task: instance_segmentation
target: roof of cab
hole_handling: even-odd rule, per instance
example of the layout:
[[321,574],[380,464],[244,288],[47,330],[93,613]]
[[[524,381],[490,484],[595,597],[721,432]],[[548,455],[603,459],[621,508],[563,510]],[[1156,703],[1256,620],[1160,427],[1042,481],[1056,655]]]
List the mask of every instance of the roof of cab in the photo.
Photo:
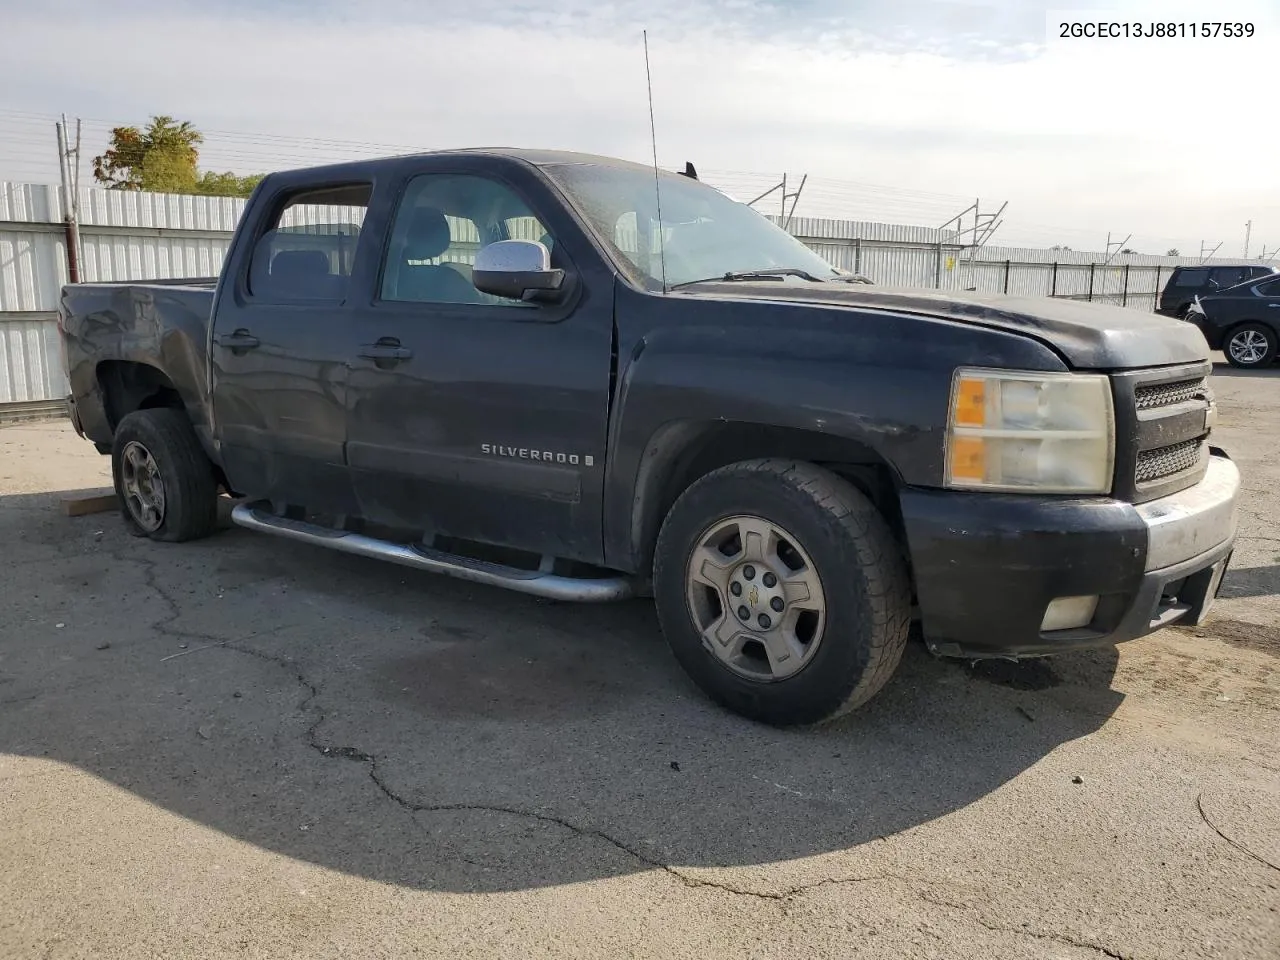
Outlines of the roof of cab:
[[[329,174],[356,175],[365,173],[389,161],[402,161],[411,159],[455,155],[503,157],[522,161],[537,166],[572,164],[585,164],[646,171],[652,171],[651,165],[604,156],[578,152],[504,147],[489,148],[471,148],[422,152],[294,169],[279,172],[293,174]],[[679,174],[663,171],[674,176]]]

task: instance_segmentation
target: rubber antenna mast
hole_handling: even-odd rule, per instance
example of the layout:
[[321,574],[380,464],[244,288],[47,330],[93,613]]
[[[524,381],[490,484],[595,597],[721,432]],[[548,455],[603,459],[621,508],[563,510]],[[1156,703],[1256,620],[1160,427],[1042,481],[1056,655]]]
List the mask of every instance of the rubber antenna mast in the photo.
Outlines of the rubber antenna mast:
[[655,197],[657,214],[659,257],[663,293],[668,292],[665,264],[665,241],[662,218],[660,190],[660,180],[656,142],[651,75],[647,39],[647,29],[642,34],[644,49],[647,88],[655,186]]

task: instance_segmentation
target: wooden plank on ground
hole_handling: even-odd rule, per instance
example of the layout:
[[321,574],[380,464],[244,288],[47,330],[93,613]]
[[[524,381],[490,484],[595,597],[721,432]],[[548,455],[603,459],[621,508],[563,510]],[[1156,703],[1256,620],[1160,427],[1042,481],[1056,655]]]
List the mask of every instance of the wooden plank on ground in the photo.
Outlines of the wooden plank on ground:
[[114,493],[108,493],[86,492],[86,493],[61,498],[61,507],[65,516],[74,517],[110,511],[117,508],[119,501]]

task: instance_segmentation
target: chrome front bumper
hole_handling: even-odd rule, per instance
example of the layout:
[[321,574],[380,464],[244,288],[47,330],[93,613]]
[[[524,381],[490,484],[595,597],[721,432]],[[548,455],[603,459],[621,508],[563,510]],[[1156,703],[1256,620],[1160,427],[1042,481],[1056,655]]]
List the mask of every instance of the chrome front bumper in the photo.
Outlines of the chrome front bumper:
[[1148,544],[1145,571],[1150,572],[1176,566],[1211,552],[1234,539],[1241,477],[1237,466],[1225,456],[1211,456],[1207,473],[1198,484],[1177,493],[1135,507],[1147,528]]

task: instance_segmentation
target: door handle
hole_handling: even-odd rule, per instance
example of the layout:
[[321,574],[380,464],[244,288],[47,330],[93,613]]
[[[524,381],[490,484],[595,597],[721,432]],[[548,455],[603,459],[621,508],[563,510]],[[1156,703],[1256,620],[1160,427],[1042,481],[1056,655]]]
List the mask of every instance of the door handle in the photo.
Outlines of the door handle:
[[394,338],[382,338],[374,344],[363,345],[359,353],[360,357],[377,361],[402,361],[412,358],[412,351],[401,346],[399,341]]
[[233,350],[246,350],[258,347],[260,343],[257,337],[252,336],[247,329],[238,329],[231,334],[223,334],[216,337],[214,342],[221,347]]

